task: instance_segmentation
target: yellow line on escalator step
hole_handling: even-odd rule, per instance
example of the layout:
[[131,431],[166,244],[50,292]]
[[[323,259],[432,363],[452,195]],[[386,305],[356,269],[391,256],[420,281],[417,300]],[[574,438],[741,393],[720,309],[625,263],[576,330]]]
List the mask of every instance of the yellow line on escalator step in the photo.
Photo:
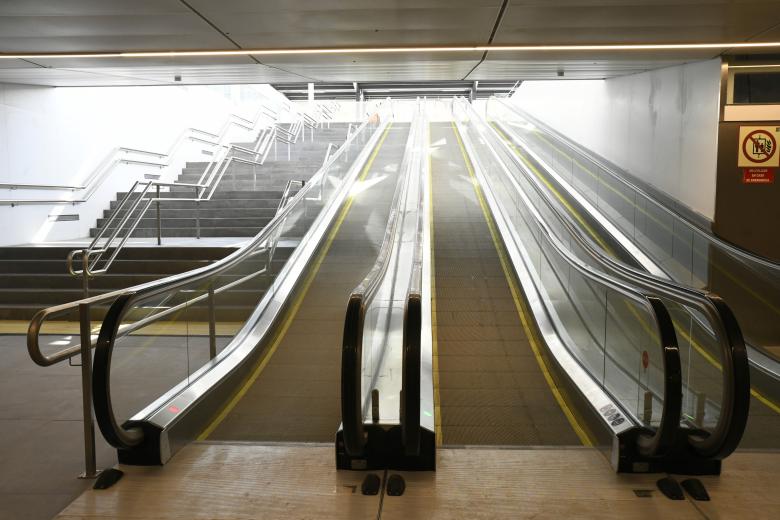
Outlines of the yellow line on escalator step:
[[436,294],[434,244],[433,196],[432,169],[432,162],[430,136],[430,125],[429,123],[428,141],[427,145],[428,155],[428,178],[429,200],[429,221],[431,278],[430,276],[431,313],[432,355],[433,380],[434,394],[434,426],[436,446],[440,448],[443,444],[443,434],[441,424],[441,402],[439,384],[439,367],[437,329],[437,317]]
[[[246,394],[266,367],[285,336],[304,300],[306,295],[343,223],[350,210],[354,200],[354,196],[350,195],[338,216],[321,250],[318,254],[302,285],[300,290],[285,318],[283,323],[274,336],[270,346],[260,362],[246,381],[203,432],[197,437],[198,441],[206,440],[230,413]],[[387,127],[366,163],[358,181],[364,181],[387,136],[392,124],[391,122]]]
[[532,331],[528,317],[529,315],[514,277],[499,234],[477,180],[471,163],[456,126],[452,122],[452,127],[481,208],[488,227],[515,305],[520,320],[538,365],[556,401],[581,443],[585,446],[591,447],[595,445],[593,437],[586,428],[577,418],[571,407],[567,404],[562,391],[556,383],[543,356],[536,338],[536,334]]

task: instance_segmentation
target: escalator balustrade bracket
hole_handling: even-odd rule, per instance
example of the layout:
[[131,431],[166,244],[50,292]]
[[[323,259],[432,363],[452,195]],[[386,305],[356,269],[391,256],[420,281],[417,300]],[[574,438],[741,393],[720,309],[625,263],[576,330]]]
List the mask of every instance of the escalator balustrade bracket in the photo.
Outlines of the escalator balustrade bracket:
[[388,496],[403,496],[406,487],[405,482],[402,476],[397,474],[393,474],[388,479],[386,488]]
[[124,476],[124,472],[115,468],[108,468],[100,473],[93,486],[93,489],[98,490],[104,490],[109,488],[116,484]]
[[681,484],[683,489],[693,498],[698,501],[711,501],[708,493],[702,482],[698,479],[694,478],[690,478],[682,481]]
[[402,439],[402,430],[400,425],[364,424],[364,430],[367,437],[362,454],[353,457],[346,452],[342,428],[337,432],[336,441],[336,460],[338,469],[353,470],[378,470],[387,469],[405,471],[435,471],[435,436],[433,432],[425,428],[421,428],[420,449],[418,455],[407,455]]
[[665,496],[671,500],[684,500],[684,493],[678,482],[673,477],[665,477],[657,481],[657,485],[659,489]]
[[361,492],[363,495],[372,496],[378,494],[381,486],[381,480],[378,475],[371,473],[366,475],[362,483],[361,488]]
[[647,457],[640,453],[638,440],[640,435],[647,435],[651,431],[635,428],[626,431],[613,438],[612,465],[618,473],[672,473],[690,475],[719,475],[721,471],[721,461],[709,458],[703,458],[695,452],[686,440],[691,431],[684,428],[680,429],[676,437],[675,442],[670,451],[663,456],[653,457]]

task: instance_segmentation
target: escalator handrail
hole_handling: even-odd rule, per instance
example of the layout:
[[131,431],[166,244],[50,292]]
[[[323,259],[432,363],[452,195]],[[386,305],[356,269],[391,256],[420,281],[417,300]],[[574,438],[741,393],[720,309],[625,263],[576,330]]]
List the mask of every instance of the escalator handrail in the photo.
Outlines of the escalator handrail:
[[628,282],[637,286],[650,293],[662,296],[686,307],[698,309],[708,318],[714,329],[713,334],[720,345],[723,361],[723,393],[721,403],[721,415],[713,433],[707,436],[695,431],[688,439],[692,446],[702,457],[722,459],[732,453],[738,444],[747,425],[747,411],[750,399],[749,367],[743,335],[733,313],[725,302],[715,294],[679,284],[673,281],[662,279],[627,265],[605,254],[575,225],[570,217],[561,214],[552,203],[539,183],[490,125],[486,125],[504,145],[509,155],[525,176],[540,198],[569,234],[593,259],[605,268]]
[[[540,238],[544,238],[569,265],[589,280],[606,287],[645,307],[648,313],[653,317],[659,331],[659,347],[665,367],[664,377],[663,407],[659,426],[654,432],[650,431],[639,436],[639,447],[647,457],[661,457],[668,453],[679,432],[679,419],[682,408],[682,388],[679,367],[681,366],[679,349],[674,325],[668,312],[663,304],[651,295],[599,271],[588,265],[574,255],[557,237],[537,212],[529,205],[530,211],[539,226]],[[467,105],[465,111],[470,113],[470,117],[489,127],[468,103],[459,99],[456,106]],[[486,140],[484,144],[489,148],[501,165],[504,173],[514,184],[516,181],[498,156],[494,148]],[[471,160],[475,165],[479,165],[479,159],[472,155]],[[489,185],[482,188],[491,190]]]
[[416,456],[420,454],[422,438],[421,417],[421,391],[423,324],[423,296],[425,289],[423,285],[423,278],[426,238],[425,202],[427,181],[426,160],[427,154],[421,153],[429,139],[427,118],[423,107],[422,133],[417,143],[421,149],[415,157],[419,162],[417,213],[413,267],[404,311],[402,365],[402,396],[401,425],[402,445],[407,456]]
[[705,231],[681,214],[675,211],[659,201],[639,186],[635,184],[616,171],[612,167],[577,143],[565,138],[558,132],[545,123],[519,107],[503,99],[495,98],[502,105],[522,117],[533,121],[535,125],[541,127],[551,136],[559,142],[583,156],[606,172],[611,176],[632,190],[638,193],[668,214],[678,219],[690,229],[706,239],[740,257],[745,261],[759,264],[764,267],[772,270],[776,273],[780,273],[780,264],[745,250],[718,237]]
[[140,444],[143,440],[144,436],[140,429],[133,427],[127,429],[117,423],[111,402],[111,362],[114,347],[118,338],[122,336],[121,324],[125,314],[139,303],[160,294],[174,290],[208,278],[230,269],[255,253],[275,237],[277,230],[306,194],[328,170],[331,164],[341,157],[357,136],[369,127],[369,121],[364,121],[359,128],[321,168],[313,175],[311,180],[291,199],[253,239],[229,255],[209,265],[125,290],[111,305],[102,323],[95,348],[95,358],[93,368],[93,402],[96,419],[103,435],[110,444],[117,448],[131,448]]
[[421,373],[422,297],[417,291],[408,295],[406,302],[403,324],[402,399],[401,427],[402,443],[406,456],[415,456],[420,453],[421,439],[420,410]]
[[[365,312],[373,300],[387,271],[396,237],[400,230],[399,226],[400,206],[407,192],[414,165],[411,162],[410,148],[419,135],[420,115],[416,113],[411,125],[406,148],[400,169],[400,176],[392,199],[388,221],[380,250],[374,263],[366,276],[352,292],[348,301],[342,346],[341,373],[341,396],[342,428],[345,450],[349,456],[359,456],[363,454],[366,441],[363,424],[362,365],[362,350]],[[405,312],[404,323],[408,321]]]

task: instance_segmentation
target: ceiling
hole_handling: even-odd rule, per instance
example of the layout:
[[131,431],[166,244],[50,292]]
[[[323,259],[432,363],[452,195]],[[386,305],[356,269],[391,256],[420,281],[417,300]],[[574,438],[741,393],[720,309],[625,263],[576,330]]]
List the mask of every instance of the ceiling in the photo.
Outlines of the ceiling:
[[[280,48],[417,46],[739,42],[780,41],[780,0],[273,0],[0,0],[0,53],[43,53],[253,49]],[[0,61],[0,82],[60,86],[103,85],[152,85],[173,83],[176,75],[184,84],[429,81],[514,81],[518,80],[604,78],[717,56],[721,50],[628,51],[502,52],[471,51],[406,53],[199,57],[16,59]]]

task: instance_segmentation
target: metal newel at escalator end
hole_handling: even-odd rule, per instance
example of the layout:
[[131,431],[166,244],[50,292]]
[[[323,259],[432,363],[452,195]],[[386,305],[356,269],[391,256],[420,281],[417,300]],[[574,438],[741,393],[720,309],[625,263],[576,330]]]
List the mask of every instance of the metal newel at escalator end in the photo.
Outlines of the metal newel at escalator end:
[[82,284],[83,298],[86,299],[89,297],[89,250],[85,248],[82,252]]
[[[85,473],[79,478],[93,478],[97,476],[94,420],[92,406],[92,369],[90,304],[79,304],[80,327],[82,394],[85,465]],[[85,269],[84,280],[88,278]]]
[[209,351],[210,359],[214,359],[216,356],[216,323],[215,300],[215,294],[213,285],[210,285],[208,291],[208,305],[209,327]]

